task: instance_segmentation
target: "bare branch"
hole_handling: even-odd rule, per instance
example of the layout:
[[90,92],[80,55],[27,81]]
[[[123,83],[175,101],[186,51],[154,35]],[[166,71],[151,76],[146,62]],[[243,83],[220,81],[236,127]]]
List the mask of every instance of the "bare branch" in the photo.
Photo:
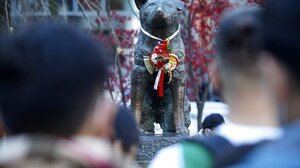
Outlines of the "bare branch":
[[89,24],[89,34],[91,34],[92,26],[92,24],[89,18],[87,17],[86,12],[83,6],[79,0],[77,0],[77,2],[79,5],[83,14],[83,16]]
[[132,12],[136,18],[139,18],[139,16],[135,11],[133,7],[133,5],[130,0],[126,0]]
[[9,30],[11,26],[10,25],[9,11],[8,8],[8,0],[5,0],[5,9],[6,17],[7,27]]
[[53,18],[50,11],[49,10],[49,6],[47,6],[44,0],[41,0],[41,3],[43,8],[46,13],[50,13],[51,20],[52,18],[53,20]]
[[[116,52],[115,60],[115,64],[117,68],[119,80],[120,82],[120,88],[122,97],[122,101],[125,107],[127,107],[125,97],[125,92],[123,84],[123,75],[121,70],[121,66],[120,59],[118,57],[118,52]],[[116,42],[117,51],[120,51],[117,49],[121,48],[121,44],[119,39],[116,33],[114,28],[111,23],[111,14],[109,5],[108,0],[106,0],[106,8],[105,8],[107,13],[108,19],[108,24],[111,30],[112,35]]]
[[[62,0],[62,5],[64,12],[64,14],[67,10],[67,8],[65,0]],[[68,20],[68,19],[66,15],[62,16],[64,17],[64,21],[67,22]]]
[[16,9],[10,4],[9,3],[10,10],[14,12],[19,16],[23,23],[25,23],[26,22],[25,15],[24,15],[21,13],[19,13],[21,12]]

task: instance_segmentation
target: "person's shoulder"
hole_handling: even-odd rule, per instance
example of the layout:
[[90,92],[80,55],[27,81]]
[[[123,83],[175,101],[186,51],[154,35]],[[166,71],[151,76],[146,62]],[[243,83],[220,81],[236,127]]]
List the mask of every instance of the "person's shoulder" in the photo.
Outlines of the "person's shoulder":
[[234,147],[231,142],[230,142],[225,138],[221,136],[217,135],[206,136],[204,137],[197,135],[186,139],[185,143],[186,142],[189,142],[194,144],[199,147],[197,148],[201,148],[204,150],[208,153],[212,155],[213,158],[217,158],[221,155],[222,155],[228,151],[231,151]]
[[[300,165],[299,158],[300,152],[291,148],[282,150],[283,149],[282,147],[284,146],[279,147],[278,144],[274,143],[274,144],[267,145],[267,147],[261,147],[249,153],[243,160],[240,160],[236,163],[229,167],[234,168],[242,168],[261,167],[299,167]],[[295,148],[296,146],[292,147]]]
[[285,128],[284,136],[283,136],[279,139],[274,141],[258,147],[247,155],[244,160],[241,161],[234,166],[231,167],[237,167],[241,168],[246,167],[244,168],[251,167],[299,167],[300,163],[299,159],[300,153],[299,147],[300,135],[298,132],[300,128],[300,124],[294,124],[296,125],[291,125]]
[[215,160],[213,154],[210,149],[206,148],[208,147],[203,144],[200,144],[192,142],[184,142],[180,145],[182,145],[182,155],[184,162],[184,167],[189,168],[195,168],[199,167],[204,168],[209,168],[213,167],[214,161]]
[[[205,140],[199,137],[192,137],[180,143],[172,145],[168,147],[162,149],[157,153],[155,157],[150,164],[149,168],[167,167],[178,168],[182,167],[189,168],[195,168],[199,167],[204,168],[209,168],[213,166],[214,159],[213,156],[211,149],[206,145],[205,144]],[[203,142],[202,144],[199,142]],[[172,162],[169,161],[172,160]]]
[[[0,147],[0,167],[7,168],[15,167],[16,168],[24,168],[41,167],[46,168],[50,167],[75,168],[83,168],[105,167],[110,168],[115,167],[112,161],[109,157],[102,155],[104,152],[109,153],[110,151],[106,150],[108,143],[100,143],[93,141],[85,139],[85,141],[76,139],[67,139],[45,135],[23,135],[21,136],[10,137],[6,140],[4,148],[1,144]],[[101,148],[98,150],[94,148]],[[49,158],[53,158],[50,161]]]
[[[181,157],[182,145],[179,143],[178,143],[162,149],[159,151],[151,162],[149,166],[149,168],[170,167],[175,168],[180,168],[181,162]],[[171,160],[172,162],[169,161]]]

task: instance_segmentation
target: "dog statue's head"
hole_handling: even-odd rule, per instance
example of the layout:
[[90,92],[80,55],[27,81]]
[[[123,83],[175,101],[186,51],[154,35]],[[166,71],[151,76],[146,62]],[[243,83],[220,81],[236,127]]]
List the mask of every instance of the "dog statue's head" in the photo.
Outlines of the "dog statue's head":
[[166,28],[174,26],[176,30],[179,24],[180,18],[180,17],[184,8],[184,2],[183,2],[179,0],[135,0],[135,2],[137,6],[140,11],[140,18],[141,24],[144,29],[156,29]]

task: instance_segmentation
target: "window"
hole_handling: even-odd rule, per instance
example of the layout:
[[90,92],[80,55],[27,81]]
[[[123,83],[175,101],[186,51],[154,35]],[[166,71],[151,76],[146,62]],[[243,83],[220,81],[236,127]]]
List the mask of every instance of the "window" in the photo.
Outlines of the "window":
[[102,0],[78,0],[78,5],[79,9],[83,9],[82,8],[87,11],[91,11],[98,10],[100,6],[100,1]]
[[65,0],[65,2],[64,2],[67,7],[68,10],[71,11],[73,10],[73,0]]
[[[71,12],[80,12],[82,8],[83,9],[88,12],[91,11],[98,11],[101,6],[105,6],[106,2],[106,0],[56,0],[60,7],[61,6],[65,5],[68,11]],[[121,0],[107,0],[108,4],[109,3],[111,10],[124,10],[124,3],[127,1]]]
[[74,0],[56,0],[55,3],[56,1],[57,6],[61,7],[65,7],[68,11],[73,11],[74,7]]
[[111,9],[114,10],[123,10],[124,8],[124,0],[109,0],[110,5],[109,3]]
[[56,0],[56,3],[61,7],[65,6],[65,7],[68,11],[69,12],[76,12],[81,11],[81,9],[85,10],[86,11],[94,11],[99,9],[101,0]]

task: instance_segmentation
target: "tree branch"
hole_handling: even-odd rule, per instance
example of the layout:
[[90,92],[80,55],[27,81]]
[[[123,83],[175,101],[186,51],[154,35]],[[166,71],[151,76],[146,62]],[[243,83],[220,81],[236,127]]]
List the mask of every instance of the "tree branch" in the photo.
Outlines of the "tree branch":
[[10,25],[10,21],[9,14],[10,10],[8,10],[8,6],[9,4],[8,0],[5,0],[5,9],[6,17],[7,27],[9,31],[11,26]]
[[139,16],[135,11],[133,7],[133,4],[129,1],[131,0],[126,0],[132,12],[136,18],[139,18]]

